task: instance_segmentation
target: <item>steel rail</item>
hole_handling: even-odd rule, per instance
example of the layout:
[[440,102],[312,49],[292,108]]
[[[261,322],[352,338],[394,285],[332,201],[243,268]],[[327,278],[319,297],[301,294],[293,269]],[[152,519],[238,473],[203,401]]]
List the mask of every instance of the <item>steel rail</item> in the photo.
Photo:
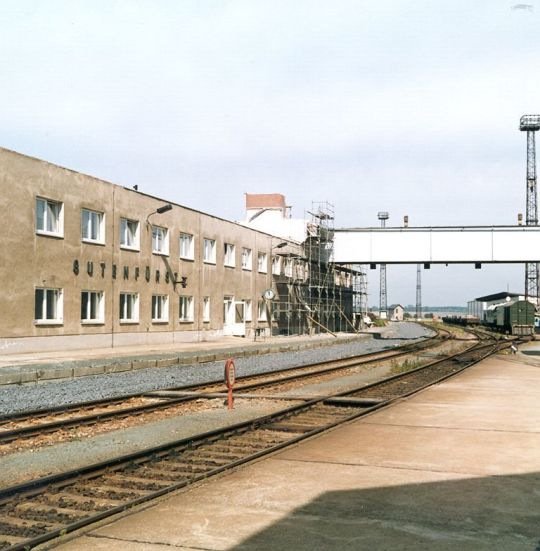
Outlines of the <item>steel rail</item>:
[[[50,433],[75,427],[100,423],[114,419],[119,419],[135,415],[140,415],[171,407],[196,400],[201,396],[164,397],[147,392],[132,397],[146,397],[160,400],[153,403],[107,411],[37,424],[2,431],[0,424],[0,444],[5,444],[23,438],[29,438],[46,433]],[[371,352],[349,358],[329,361],[302,366],[277,370],[270,373],[266,373],[239,378],[239,381],[266,378],[292,371],[303,371],[293,375],[269,379],[264,381],[237,385],[235,391],[249,390],[282,384],[352,368],[359,365],[396,358],[427,349],[445,340],[440,340],[436,343],[432,340],[424,340],[419,343],[409,344],[398,350]],[[87,402],[63,409],[56,407],[49,410],[38,410],[42,419],[47,411],[54,415],[71,414],[81,410],[90,409],[89,404],[103,407],[111,404],[106,400],[100,400],[96,402]],[[23,414],[17,414],[0,418],[6,424],[33,420],[34,412]],[[212,385],[206,383],[202,385],[179,387],[183,390],[195,389],[200,392]],[[308,369],[325,364],[330,367],[311,371]],[[114,398],[112,404],[121,404],[122,400]],[[178,389],[163,389],[170,392]]]
[[[355,399],[355,393],[422,372],[426,366],[354,390],[319,398],[249,421],[122,456],[82,468],[46,477],[0,490],[0,540],[5,542],[3,549],[18,551],[29,549],[66,533],[71,532],[137,505],[271,453],[386,406],[402,398],[455,375],[500,348],[499,343],[478,345],[449,359],[439,360],[433,363],[460,363],[456,372],[455,366],[447,373],[406,393],[370,405]],[[76,506],[85,495],[89,496],[84,504],[86,508],[94,506],[94,511],[81,513]],[[99,498],[100,488],[110,498],[100,511]],[[350,403],[338,402],[344,396],[352,397]],[[25,538],[24,522],[31,537]],[[51,521],[50,515],[59,517]],[[49,517],[43,518],[48,510]]]

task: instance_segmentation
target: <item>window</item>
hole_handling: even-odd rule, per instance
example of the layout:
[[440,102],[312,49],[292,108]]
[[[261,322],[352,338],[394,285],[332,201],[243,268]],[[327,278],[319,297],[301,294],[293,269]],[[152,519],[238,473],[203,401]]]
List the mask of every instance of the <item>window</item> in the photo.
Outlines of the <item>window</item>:
[[203,313],[202,318],[203,316],[203,322],[209,322],[210,320],[210,297],[203,297]]
[[36,232],[42,234],[51,235],[59,237],[63,237],[63,203],[53,201],[41,198],[36,198]]
[[209,263],[216,263],[216,240],[204,238],[203,243],[203,261]]
[[152,295],[152,322],[168,322],[168,295]]
[[193,321],[193,296],[181,296],[179,299],[179,320],[185,322],[189,322]]
[[35,322],[43,324],[59,324],[63,323],[63,294],[61,289],[37,288],[35,290]]
[[252,250],[248,248],[243,248],[242,251],[242,269],[247,270],[252,270]]
[[138,221],[121,218],[120,223],[120,247],[128,249],[139,250],[139,223]]
[[82,240],[87,242],[104,243],[104,213],[93,211],[85,209],[81,209],[81,236]]
[[262,273],[267,273],[267,254],[263,252],[259,252],[258,255],[258,271]]
[[184,233],[180,233],[180,257],[186,259],[194,259],[194,246],[193,235]]
[[293,277],[293,260],[289,258],[285,260],[285,264],[284,271],[286,277]]
[[169,255],[169,249],[168,230],[165,228],[157,226],[152,226],[152,252],[156,254]]
[[235,245],[229,243],[225,243],[224,246],[224,265],[226,266],[233,267],[236,265],[235,258]]
[[246,300],[245,303],[245,321],[247,322],[251,322],[252,320],[252,301],[250,300]]
[[120,293],[119,314],[120,322],[129,323],[137,323],[139,318],[139,298],[137,293]]
[[104,303],[103,298],[103,292],[99,291],[81,291],[81,321],[84,323],[104,323],[104,312],[103,307]]
[[278,256],[274,256],[272,259],[272,274],[275,275],[280,275],[281,271],[281,258]]
[[266,321],[267,317],[266,306],[266,302],[263,300],[259,300],[258,303],[258,321]]

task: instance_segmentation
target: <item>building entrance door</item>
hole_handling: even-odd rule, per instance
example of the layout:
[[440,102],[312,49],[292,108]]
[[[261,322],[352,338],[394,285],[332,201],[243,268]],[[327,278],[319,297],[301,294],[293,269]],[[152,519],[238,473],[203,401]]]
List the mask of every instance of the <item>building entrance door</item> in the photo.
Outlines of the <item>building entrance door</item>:
[[236,336],[240,336],[244,337],[246,335],[245,316],[245,301],[234,301],[234,316],[235,316],[232,335]]
[[233,331],[235,323],[234,298],[233,296],[224,296],[223,322],[223,335],[234,335]]

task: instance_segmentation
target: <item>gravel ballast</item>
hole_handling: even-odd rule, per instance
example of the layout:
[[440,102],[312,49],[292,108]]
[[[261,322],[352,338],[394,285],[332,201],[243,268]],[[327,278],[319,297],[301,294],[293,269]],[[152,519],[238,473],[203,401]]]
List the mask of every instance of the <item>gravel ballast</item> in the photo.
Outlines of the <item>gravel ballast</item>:
[[[0,389],[0,414],[7,414],[28,410],[39,409],[136,393],[210,382],[223,379],[223,361],[181,365],[124,372],[103,374],[33,385],[9,385]],[[261,354],[239,358],[235,362],[237,377],[267,372],[329,360],[348,357],[395,347],[403,344],[403,339],[426,338],[434,333],[418,324],[404,322],[392,324],[383,330],[383,338],[354,341],[321,348],[309,349],[292,352]]]

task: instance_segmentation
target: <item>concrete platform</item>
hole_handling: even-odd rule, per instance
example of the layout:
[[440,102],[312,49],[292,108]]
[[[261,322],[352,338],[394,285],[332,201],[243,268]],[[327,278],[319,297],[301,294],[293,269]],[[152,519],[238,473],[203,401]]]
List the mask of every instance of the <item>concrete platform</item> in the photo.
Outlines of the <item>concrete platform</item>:
[[120,372],[151,368],[219,361],[232,357],[237,358],[279,352],[288,352],[336,345],[366,339],[372,339],[372,335],[343,333],[335,337],[331,335],[276,337],[269,337],[255,341],[237,337],[223,337],[214,341],[160,345],[145,345],[129,346],[118,348],[89,349],[75,351],[44,352],[28,354],[8,354],[0,355],[0,385],[22,384]]
[[489,359],[456,377],[362,419],[215,480],[208,481],[58,546],[57,550],[157,551],[168,549],[197,550],[370,550],[536,550],[540,544],[540,368],[519,362],[519,356],[509,361],[503,357]]

